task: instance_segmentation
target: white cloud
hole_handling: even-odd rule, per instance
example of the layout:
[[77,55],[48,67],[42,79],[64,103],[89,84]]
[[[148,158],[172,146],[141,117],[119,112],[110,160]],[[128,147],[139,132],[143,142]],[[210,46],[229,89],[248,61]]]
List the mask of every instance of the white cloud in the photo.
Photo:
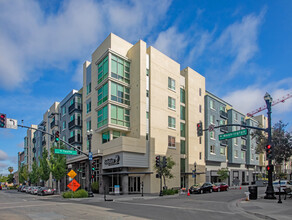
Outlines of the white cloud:
[[91,0],[69,0],[63,2],[58,12],[54,14],[48,14],[40,8],[39,4],[33,0],[15,0],[12,5],[10,1],[1,1],[0,6],[0,77],[2,77],[3,83],[1,87],[7,90],[12,90],[20,86],[25,82],[37,81],[41,76],[42,69],[53,67],[65,70],[72,61],[83,62],[97,46],[111,31],[128,39],[137,41],[141,37],[145,37],[160,21],[165,15],[170,4],[170,0],[156,1],[121,1],[111,0],[99,2]]
[[8,157],[7,153],[3,152],[5,151],[0,150],[0,161],[4,161],[8,159]]

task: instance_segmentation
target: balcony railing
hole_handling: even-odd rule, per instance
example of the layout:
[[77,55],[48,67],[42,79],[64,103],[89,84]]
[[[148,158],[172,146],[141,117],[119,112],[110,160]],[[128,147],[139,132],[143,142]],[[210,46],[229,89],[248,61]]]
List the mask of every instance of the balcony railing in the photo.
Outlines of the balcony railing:
[[227,126],[225,127],[220,127],[220,131],[225,133],[228,132],[228,127]]
[[74,111],[77,110],[81,111],[82,109],[82,107],[80,103],[77,103],[75,102],[71,105],[70,105],[68,109],[69,113],[69,114]]
[[81,127],[82,125],[82,121],[77,119],[78,120],[74,120],[70,121],[68,125],[69,129],[71,129],[76,126],[77,126]]
[[247,146],[242,144],[241,146],[241,150],[247,150]]
[[220,143],[220,145],[225,146],[227,146],[228,145],[228,141],[226,140],[221,140]]
[[225,111],[221,110],[220,111],[220,117],[225,118],[223,119],[228,119],[228,115]]
[[246,125],[246,122],[245,121],[241,121],[242,126],[243,125]]
[[51,129],[56,126],[58,126],[58,122],[55,120],[51,122],[50,127]]
[[81,135],[78,134],[77,136],[75,135],[70,138],[69,138],[68,142],[71,144],[82,144],[82,140]]

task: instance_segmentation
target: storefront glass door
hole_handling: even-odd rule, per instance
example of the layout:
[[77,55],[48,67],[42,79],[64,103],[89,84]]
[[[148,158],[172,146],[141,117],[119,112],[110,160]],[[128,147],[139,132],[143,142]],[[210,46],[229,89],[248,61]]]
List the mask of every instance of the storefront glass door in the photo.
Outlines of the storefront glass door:
[[129,193],[140,193],[141,182],[140,181],[140,177],[131,176],[131,178],[130,176],[128,180],[129,188]]

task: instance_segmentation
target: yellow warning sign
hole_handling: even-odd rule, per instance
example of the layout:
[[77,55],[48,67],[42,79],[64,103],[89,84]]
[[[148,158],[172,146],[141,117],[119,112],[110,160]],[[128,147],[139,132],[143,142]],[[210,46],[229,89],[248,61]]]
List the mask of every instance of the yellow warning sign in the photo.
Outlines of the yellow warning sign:
[[77,173],[73,171],[75,170],[71,170],[67,175],[73,179],[77,174],[75,174]]

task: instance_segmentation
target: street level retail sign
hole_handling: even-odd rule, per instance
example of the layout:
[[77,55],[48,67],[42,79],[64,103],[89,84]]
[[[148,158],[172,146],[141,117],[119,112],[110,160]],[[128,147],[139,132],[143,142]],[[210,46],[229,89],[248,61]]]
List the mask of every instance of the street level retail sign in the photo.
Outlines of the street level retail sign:
[[73,179],[77,174],[75,174],[77,173],[73,171],[75,170],[71,170],[67,175]]
[[60,154],[73,155],[77,155],[77,151],[62,149],[56,149],[54,150],[55,154]]
[[69,188],[73,191],[75,192],[80,186],[80,184],[74,179],[67,185],[68,187]]
[[247,135],[248,133],[248,129],[244,129],[242,130],[236,131],[224,134],[220,134],[219,136],[219,140],[221,140],[233,138]]

